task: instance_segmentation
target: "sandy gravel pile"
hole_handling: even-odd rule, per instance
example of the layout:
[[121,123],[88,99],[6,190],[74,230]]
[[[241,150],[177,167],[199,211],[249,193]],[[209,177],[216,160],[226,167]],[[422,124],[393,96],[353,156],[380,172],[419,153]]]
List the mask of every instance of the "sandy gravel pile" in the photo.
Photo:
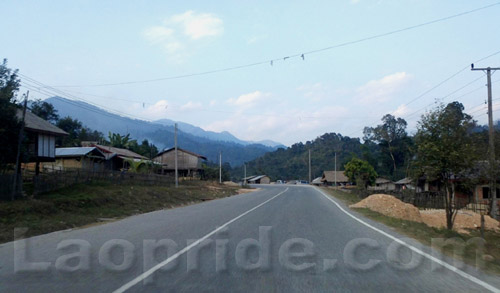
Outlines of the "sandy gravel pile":
[[227,186],[236,187],[240,186],[240,184],[230,181],[224,181],[223,184]]
[[393,196],[384,194],[373,194],[353,205],[350,205],[350,207],[355,208],[367,208],[385,215],[396,218],[417,222],[423,222],[419,210],[415,206],[403,202]]
[[[480,228],[481,222],[480,218],[480,214],[471,211],[461,210],[457,212],[456,218],[454,224],[454,230],[463,233],[463,232],[467,233],[466,229],[476,229]],[[444,210],[422,210],[420,212],[423,222],[429,226],[439,228],[446,228],[446,214]],[[485,215],[485,229],[494,230],[500,232],[499,222],[487,215]]]
[[[445,210],[420,210],[414,206],[403,202],[393,196],[384,194],[374,194],[353,205],[349,206],[353,208],[367,208],[385,215],[396,218],[417,222],[422,222],[431,227],[442,228],[446,228],[446,217]],[[468,233],[467,229],[477,229],[481,227],[480,214],[471,211],[463,210],[457,211],[457,213],[453,229],[460,233]],[[500,222],[486,215],[485,218],[485,229],[492,230],[500,232]]]

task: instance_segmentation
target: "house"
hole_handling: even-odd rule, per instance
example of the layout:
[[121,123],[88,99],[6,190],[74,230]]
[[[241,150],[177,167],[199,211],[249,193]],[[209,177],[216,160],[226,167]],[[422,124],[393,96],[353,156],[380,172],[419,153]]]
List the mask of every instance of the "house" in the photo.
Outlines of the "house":
[[96,144],[91,144],[91,146],[96,148],[104,154],[106,158],[105,167],[108,170],[125,170],[130,168],[130,161],[141,162],[147,162],[151,160],[143,156],[132,151],[126,149]]
[[[25,145],[28,155],[27,162],[35,162],[35,171],[38,175],[40,168],[40,162],[55,162],[55,145],[56,137],[68,135],[69,134],[47,121],[28,111],[26,111],[24,120],[25,124],[24,129]],[[18,109],[17,114],[17,119],[22,120],[22,110]]]
[[371,190],[378,190],[391,191],[396,189],[395,183],[393,181],[383,178],[376,178],[374,186],[369,186],[368,189]]
[[407,177],[405,178],[404,178],[395,182],[394,183],[396,192],[397,191],[399,191],[409,189],[415,189],[415,188],[412,184],[412,179],[408,177]]
[[318,185],[323,185],[322,178],[323,177],[319,177],[315,178],[312,182],[311,181],[312,185],[320,186]]
[[270,184],[271,180],[269,179],[271,178],[266,175],[260,175],[256,176],[252,176],[246,179],[245,181],[249,183],[247,184]]
[[[202,163],[208,159],[206,157],[184,149],[177,148],[177,169],[180,176],[188,177],[192,177],[199,176],[203,170]],[[158,154],[153,158],[153,161],[161,166],[162,173],[170,173],[175,172],[175,148],[171,148],[164,150]]]
[[88,171],[101,172],[105,170],[106,155],[97,148],[95,147],[68,147],[66,148],[56,148],[56,159],[54,163],[45,163],[43,166],[44,170],[49,171],[85,170]]
[[331,186],[335,186],[335,182],[338,186],[345,186],[349,184],[349,178],[345,175],[344,171],[324,171],[322,177],[321,181],[322,181],[324,185]]

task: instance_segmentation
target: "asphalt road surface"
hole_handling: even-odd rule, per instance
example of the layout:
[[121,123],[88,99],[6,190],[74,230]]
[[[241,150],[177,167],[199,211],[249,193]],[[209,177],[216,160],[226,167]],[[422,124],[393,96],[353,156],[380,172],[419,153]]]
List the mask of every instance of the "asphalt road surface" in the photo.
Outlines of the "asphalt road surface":
[[5,292],[198,292],[202,291],[249,292],[387,292],[418,291],[439,292],[499,292],[500,282],[496,277],[482,273],[472,267],[458,263],[396,233],[389,228],[360,216],[315,188],[307,186],[270,185],[262,187],[260,191],[169,210],[164,210],[136,216],[99,226],[58,232],[0,245],[0,291]]

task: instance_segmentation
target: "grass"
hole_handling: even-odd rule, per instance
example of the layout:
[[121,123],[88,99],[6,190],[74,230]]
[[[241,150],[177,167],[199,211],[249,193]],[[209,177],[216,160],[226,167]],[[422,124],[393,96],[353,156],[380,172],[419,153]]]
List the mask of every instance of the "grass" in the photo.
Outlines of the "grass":
[[36,199],[26,199],[0,202],[0,243],[14,240],[13,230],[17,227],[25,227],[29,229],[26,236],[33,236],[55,231],[78,227],[147,212],[169,208],[230,196],[236,194],[239,187],[230,187],[207,182],[191,181],[193,182],[183,182],[178,189],[171,186],[152,186],[123,184],[117,185],[106,182],[95,182],[75,185],[52,192],[41,195]]
[[[432,239],[441,238],[467,241],[476,237],[480,237],[480,232],[476,230],[469,230],[470,234],[462,234],[446,229],[441,229],[430,227],[423,223],[419,223],[395,218],[384,215],[366,208],[357,208],[353,209],[366,217],[381,223],[392,228],[399,233],[412,238],[426,245],[431,246]],[[500,233],[487,230],[485,232],[485,242],[484,253],[494,258],[484,262],[480,269],[491,273],[500,275]],[[466,245],[463,255],[454,255],[454,248],[450,245],[442,247],[435,247],[443,253],[449,256],[455,257],[472,266],[476,266],[476,247],[473,245]],[[349,205],[359,202],[360,198],[354,193],[349,193],[328,188],[322,188],[331,195]]]

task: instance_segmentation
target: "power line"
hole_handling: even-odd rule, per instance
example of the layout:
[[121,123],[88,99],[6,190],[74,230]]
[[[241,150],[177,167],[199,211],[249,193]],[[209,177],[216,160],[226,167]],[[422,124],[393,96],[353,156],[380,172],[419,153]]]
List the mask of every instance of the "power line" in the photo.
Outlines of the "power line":
[[385,37],[391,35],[414,29],[459,17],[489,8],[500,4],[500,1],[492,4],[471,10],[445,17],[395,30],[367,37],[351,41],[345,42],[322,48],[299,53],[269,60],[262,61],[241,65],[218,69],[200,72],[167,77],[142,80],[118,82],[114,83],[89,84],[85,85],[64,85],[52,86],[57,88],[70,87],[101,87],[108,86],[125,85],[154,82],[184,78],[230,71],[266,64],[272,65],[280,61],[285,61],[292,58],[300,58],[304,60],[306,55],[314,54],[329,50],[347,46],[371,40]]

